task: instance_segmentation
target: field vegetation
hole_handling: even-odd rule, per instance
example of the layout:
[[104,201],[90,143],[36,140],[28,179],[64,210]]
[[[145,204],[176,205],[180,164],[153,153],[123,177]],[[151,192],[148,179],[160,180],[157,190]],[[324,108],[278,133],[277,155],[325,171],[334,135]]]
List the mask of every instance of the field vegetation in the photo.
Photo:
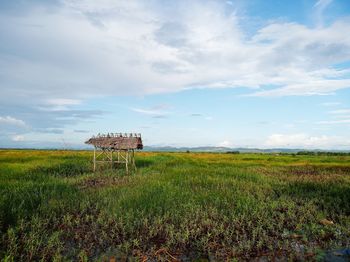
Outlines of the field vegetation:
[[91,151],[77,151],[1,150],[0,155],[0,258],[5,261],[35,261],[39,260],[64,261],[74,260],[87,261],[101,261],[133,259],[137,261],[206,259],[213,260],[250,260],[262,258],[287,258],[291,260],[318,260],[325,256],[327,251],[350,246],[350,155],[301,155],[190,153],[160,153],[142,152],[137,154],[136,162],[138,169],[135,174],[126,175],[124,169],[114,170],[107,169],[95,173],[91,171]]

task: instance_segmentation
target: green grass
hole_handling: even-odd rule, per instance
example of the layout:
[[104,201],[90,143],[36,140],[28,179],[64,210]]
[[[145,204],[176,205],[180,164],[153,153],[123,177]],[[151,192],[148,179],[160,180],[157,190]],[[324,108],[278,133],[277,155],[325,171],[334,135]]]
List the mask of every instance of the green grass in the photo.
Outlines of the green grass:
[[[0,258],[5,261],[53,260],[57,261],[76,260],[106,260],[110,258],[144,260],[203,259],[207,258],[219,260],[227,259],[248,260],[259,256],[295,259],[320,259],[324,251],[350,246],[350,156],[322,156],[254,154],[166,153],[138,153],[136,162],[138,167],[136,174],[126,176],[122,170],[91,173],[91,151],[53,151],[1,150],[0,157]],[[319,222],[323,219],[333,221],[333,225],[324,225]]]

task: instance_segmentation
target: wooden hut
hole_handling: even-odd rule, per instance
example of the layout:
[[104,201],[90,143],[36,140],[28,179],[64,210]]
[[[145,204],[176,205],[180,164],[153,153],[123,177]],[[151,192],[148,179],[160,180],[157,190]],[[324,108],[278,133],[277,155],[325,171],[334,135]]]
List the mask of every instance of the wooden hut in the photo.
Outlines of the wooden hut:
[[108,163],[112,168],[121,164],[125,165],[126,170],[127,174],[130,170],[136,170],[135,159],[135,150],[143,149],[141,134],[131,133],[109,133],[107,134],[99,134],[96,136],[94,136],[85,142],[86,144],[90,144],[94,146],[93,166],[95,172],[97,163]]

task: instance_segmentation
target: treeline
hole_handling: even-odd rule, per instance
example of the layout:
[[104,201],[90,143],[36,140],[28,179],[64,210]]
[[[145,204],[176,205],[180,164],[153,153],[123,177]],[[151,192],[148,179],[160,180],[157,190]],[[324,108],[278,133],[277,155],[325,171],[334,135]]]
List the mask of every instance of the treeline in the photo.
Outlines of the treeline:
[[317,151],[300,151],[295,154],[300,155],[308,155],[325,156],[349,156],[350,154],[350,152],[333,152]]

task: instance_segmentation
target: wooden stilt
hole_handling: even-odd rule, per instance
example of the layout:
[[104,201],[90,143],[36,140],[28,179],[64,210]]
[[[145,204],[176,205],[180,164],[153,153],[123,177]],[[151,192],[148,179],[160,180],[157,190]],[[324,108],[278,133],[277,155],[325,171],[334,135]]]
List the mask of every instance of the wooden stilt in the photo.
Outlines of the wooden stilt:
[[132,161],[133,169],[136,171],[135,157],[135,152],[136,151],[132,150]]
[[128,164],[129,160],[128,162],[129,158],[128,160],[129,157],[128,150],[126,150],[125,153],[126,154],[125,157],[126,173],[128,173]]
[[111,169],[113,169],[113,150],[111,150]]
[[96,147],[94,147],[94,153],[93,166],[93,170],[95,173],[96,169]]

